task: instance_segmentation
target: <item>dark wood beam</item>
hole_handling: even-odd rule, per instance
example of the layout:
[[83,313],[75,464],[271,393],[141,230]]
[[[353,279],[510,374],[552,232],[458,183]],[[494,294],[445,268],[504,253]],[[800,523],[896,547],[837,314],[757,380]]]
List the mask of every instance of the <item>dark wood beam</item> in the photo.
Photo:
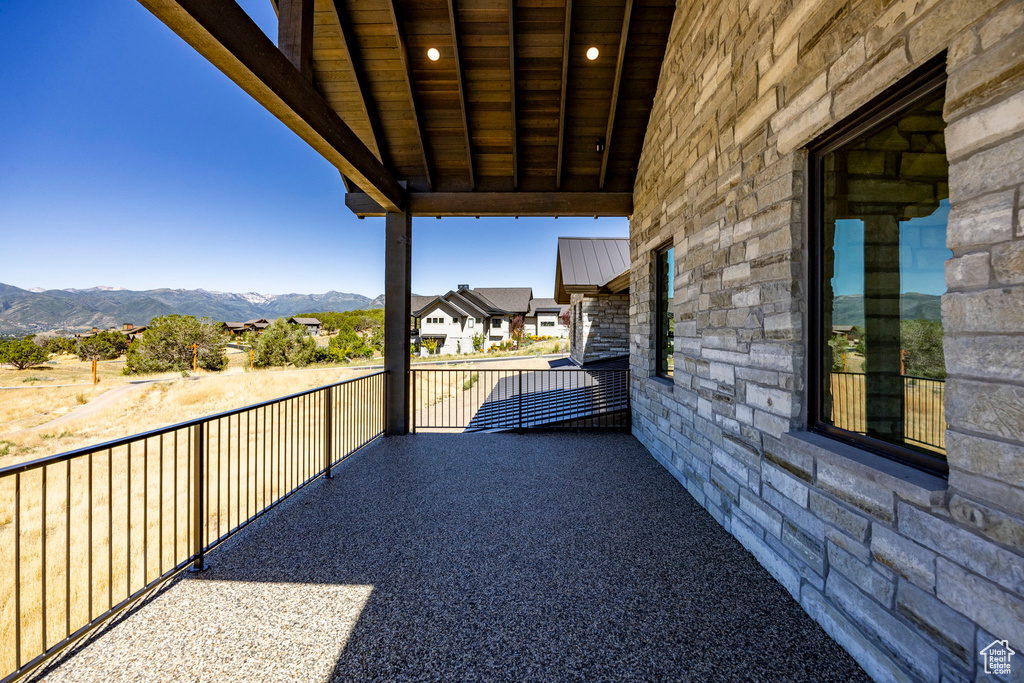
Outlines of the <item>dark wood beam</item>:
[[304,78],[311,81],[313,76],[313,64],[312,55],[314,4],[313,0],[278,0],[278,47]]
[[382,206],[390,210],[403,210],[405,206],[404,190],[393,176],[340,118],[308,80],[304,79],[278,48],[233,0],[139,0],[145,7],[310,145]]
[[627,44],[631,14],[634,0],[626,0],[615,73],[609,113],[599,178],[599,188],[604,190],[607,168],[612,141],[615,118]]
[[565,122],[565,115],[567,100],[567,94],[568,72],[571,42],[571,32],[572,0],[566,0],[565,17],[565,24],[563,36],[563,55],[559,120],[556,177],[556,188],[560,190],[562,177]]
[[509,36],[510,96],[511,127],[512,141],[512,177],[513,189],[518,189],[518,140],[516,94],[515,38],[515,25],[514,10],[515,0],[508,0]]
[[456,0],[448,0],[448,9],[450,18],[453,52],[459,95],[462,119],[464,126],[470,188],[476,189],[470,127],[467,112],[463,73],[460,55],[460,43]]
[[388,212],[385,221],[385,339],[384,347],[387,393],[385,412],[386,418],[385,431],[388,436],[407,435],[410,400],[410,376],[411,278],[411,218],[409,212]]
[[[633,193],[589,192],[413,192],[408,194],[409,213],[415,217],[492,217],[511,216],[540,217],[563,216],[567,217],[630,216],[633,211]],[[381,217],[387,212],[366,194],[357,192],[346,194],[346,206],[360,217]]]
[[368,92],[367,79],[359,56],[359,52],[346,10],[343,6],[343,0],[335,0],[330,4],[337,20],[347,62],[355,80],[356,92],[360,107],[366,117],[369,124],[372,148],[380,161],[387,167],[390,163],[381,144],[382,138],[380,122],[375,109],[367,102]]
[[428,188],[433,188],[431,170],[427,151],[426,138],[419,114],[418,99],[414,86],[412,70],[407,47],[396,5],[397,0],[388,0],[388,4],[394,35],[397,45],[403,73],[408,93],[413,122],[421,151],[424,170]]

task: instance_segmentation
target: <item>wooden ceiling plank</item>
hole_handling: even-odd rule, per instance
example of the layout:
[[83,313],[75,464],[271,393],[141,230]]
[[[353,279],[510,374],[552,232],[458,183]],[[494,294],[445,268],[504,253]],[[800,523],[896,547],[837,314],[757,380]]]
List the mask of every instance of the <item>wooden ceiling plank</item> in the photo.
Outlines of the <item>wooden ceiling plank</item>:
[[313,75],[313,32],[314,0],[280,0],[278,4],[278,46],[280,50],[305,79],[312,81]]
[[433,188],[431,168],[428,156],[425,136],[421,119],[419,115],[418,100],[414,87],[412,69],[407,46],[396,4],[397,0],[388,0],[387,3],[390,14],[392,30],[397,44],[414,125],[420,147],[424,172],[428,188]]
[[[542,217],[559,216],[567,217],[630,216],[633,211],[633,196],[631,192],[476,192],[409,192],[408,197],[408,209],[413,217],[481,217],[526,216]],[[357,215],[363,217],[379,217],[386,213],[365,193],[355,192],[346,195],[346,206]]]
[[343,5],[344,0],[332,0],[331,7],[345,47],[344,52],[348,68],[352,74],[355,82],[359,106],[363,112],[368,122],[373,150],[380,161],[386,166],[390,164],[381,145],[383,140],[379,118],[374,107],[368,105],[367,100],[369,94],[365,72],[360,61],[359,54],[348,16]]
[[510,97],[511,129],[512,137],[511,143],[512,153],[512,183],[513,189],[518,189],[518,140],[517,117],[516,82],[515,21],[515,0],[508,0],[508,31],[509,53]]
[[403,211],[406,203],[405,191],[392,174],[335,112],[309,80],[305,79],[286,57],[247,14],[233,0],[139,0],[141,4],[304,140],[348,178],[389,211]]
[[561,90],[559,113],[558,140],[556,175],[556,189],[560,189],[562,177],[564,139],[569,60],[571,43],[572,0],[566,0],[565,7],[565,24],[563,34],[563,40]]
[[458,20],[456,0],[448,0],[448,9],[451,26],[451,38],[457,81],[460,107],[465,135],[465,141],[470,188],[475,189],[476,185],[470,125],[468,118],[462,64],[460,54],[460,34],[458,26]]
[[633,0],[626,0],[614,80],[607,126],[604,141],[604,149],[600,168],[599,189],[604,189],[609,158],[611,147],[621,79],[623,71],[633,4]]

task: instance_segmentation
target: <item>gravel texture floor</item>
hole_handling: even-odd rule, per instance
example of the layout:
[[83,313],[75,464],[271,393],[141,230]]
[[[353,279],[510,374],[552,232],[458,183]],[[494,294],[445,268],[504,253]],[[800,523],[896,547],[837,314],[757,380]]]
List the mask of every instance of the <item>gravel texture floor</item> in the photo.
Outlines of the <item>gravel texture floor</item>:
[[209,571],[179,581],[44,676],[51,681],[342,681],[357,680],[520,681],[669,680],[692,681],[860,681],[869,679],[732,537],[719,527],[631,436],[618,434],[434,435],[384,439],[337,467],[335,479],[316,483],[208,555]]

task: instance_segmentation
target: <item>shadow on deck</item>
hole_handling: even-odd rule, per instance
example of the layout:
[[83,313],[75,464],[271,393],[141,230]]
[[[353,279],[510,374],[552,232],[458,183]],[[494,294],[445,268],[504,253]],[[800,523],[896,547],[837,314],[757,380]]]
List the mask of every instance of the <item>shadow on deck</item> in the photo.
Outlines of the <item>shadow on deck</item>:
[[547,434],[425,435],[381,440],[337,467],[335,480],[320,480],[210,554],[208,572],[182,579],[47,674],[49,680],[521,680],[868,681],[854,661],[822,631],[736,541],[724,531],[632,437],[621,434]]

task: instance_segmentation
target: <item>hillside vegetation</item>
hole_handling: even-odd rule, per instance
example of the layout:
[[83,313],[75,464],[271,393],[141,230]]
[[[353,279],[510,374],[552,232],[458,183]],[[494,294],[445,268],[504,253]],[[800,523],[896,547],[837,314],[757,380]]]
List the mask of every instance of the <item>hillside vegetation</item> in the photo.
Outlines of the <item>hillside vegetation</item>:
[[35,292],[0,283],[0,334],[23,336],[28,333],[59,329],[71,330],[117,326],[127,322],[143,326],[156,317],[176,314],[210,318],[221,321],[285,317],[296,315],[299,311],[317,309],[340,311],[382,308],[383,296],[372,299],[363,295],[332,291],[322,294],[296,294],[266,295],[254,293],[227,293],[202,290],[160,289],[141,291],[96,288],[84,290],[51,290]]

